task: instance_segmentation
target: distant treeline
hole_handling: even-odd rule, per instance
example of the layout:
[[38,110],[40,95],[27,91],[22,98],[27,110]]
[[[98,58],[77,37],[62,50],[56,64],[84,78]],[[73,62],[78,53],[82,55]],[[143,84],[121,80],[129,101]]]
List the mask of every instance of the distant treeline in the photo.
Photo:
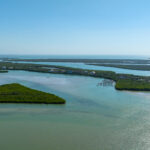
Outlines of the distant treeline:
[[109,67],[113,67],[127,69],[136,70],[149,71],[150,71],[150,65],[132,65],[122,64],[124,65],[120,64],[99,64],[101,63],[97,64],[91,63],[93,64],[87,64],[90,65],[100,66]]
[[150,60],[134,59],[25,59],[9,58],[1,58],[1,60],[6,61],[19,61],[34,62],[66,62],[81,63],[118,63],[133,64],[150,64]]

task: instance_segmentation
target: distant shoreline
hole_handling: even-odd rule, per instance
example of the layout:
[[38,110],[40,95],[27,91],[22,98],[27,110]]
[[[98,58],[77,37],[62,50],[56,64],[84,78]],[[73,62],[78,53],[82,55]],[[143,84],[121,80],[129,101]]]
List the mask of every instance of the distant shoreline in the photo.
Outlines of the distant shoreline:
[[17,58],[19,59],[15,58],[0,58],[3,61],[7,61],[11,62],[12,61],[16,62],[18,61],[22,62],[20,61],[25,62],[65,62],[80,63],[111,63],[109,64],[114,63],[130,64],[150,64],[150,60],[148,59],[75,59],[77,58],[71,59],[53,59],[55,58],[47,59],[48,58],[42,59],[23,59],[19,58],[21,59]]
[[86,64],[88,65],[99,66],[108,67],[112,67],[126,69],[135,70],[146,71],[150,71],[150,63],[148,66],[147,64],[143,65],[144,64],[139,65],[133,64],[135,65],[129,64],[131,65],[123,64],[110,64],[112,63],[108,64],[106,64],[98,63],[100,64],[96,63],[98,64],[92,63],[94,64]]

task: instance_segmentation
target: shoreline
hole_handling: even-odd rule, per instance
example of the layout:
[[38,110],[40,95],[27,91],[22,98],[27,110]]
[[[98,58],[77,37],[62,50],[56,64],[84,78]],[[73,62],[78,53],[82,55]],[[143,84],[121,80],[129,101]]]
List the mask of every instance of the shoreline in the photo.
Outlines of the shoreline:
[[[150,77],[140,76],[129,74],[121,74],[110,71],[94,70],[84,69],[74,68],[61,66],[51,65],[32,64],[18,63],[4,62],[0,62],[0,70],[5,70],[3,71],[12,70],[17,70],[28,71],[45,73],[60,74],[77,75],[88,76],[92,77],[103,78],[112,80],[116,82],[116,84],[115,88],[118,90],[123,90],[125,89],[131,91],[135,90],[140,91],[150,91]],[[133,87],[130,87],[131,86]]]

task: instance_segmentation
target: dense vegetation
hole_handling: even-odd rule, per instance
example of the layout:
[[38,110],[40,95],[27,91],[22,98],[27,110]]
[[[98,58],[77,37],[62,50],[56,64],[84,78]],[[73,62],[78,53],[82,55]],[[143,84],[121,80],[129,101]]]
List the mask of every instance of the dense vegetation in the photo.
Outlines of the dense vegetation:
[[140,91],[150,91],[150,83],[142,82],[144,81],[139,81],[125,80],[121,80],[117,81],[117,82],[115,86],[116,89],[119,90],[125,90]]
[[104,64],[98,63],[100,64],[87,64],[90,65],[100,66],[109,67],[113,67],[126,69],[137,70],[150,71],[150,65],[134,65],[120,64]]
[[51,94],[43,92],[28,88],[19,84],[15,83],[11,84],[1,85],[0,88],[0,103],[32,103],[55,104],[64,104],[65,102],[65,100],[53,94]]
[[[79,75],[95,77],[110,79],[116,82],[116,89],[133,90],[142,90],[140,91],[147,90],[145,91],[150,90],[150,77],[143,76],[139,76],[128,74],[122,74],[116,73],[112,71],[107,71],[93,70],[74,68],[61,66],[51,65],[30,64],[26,63],[18,63],[4,62],[0,62],[0,70],[20,70],[38,72],[47,73],[60,74],[75,75]],[[144,84],[144,89],[143,87]]]

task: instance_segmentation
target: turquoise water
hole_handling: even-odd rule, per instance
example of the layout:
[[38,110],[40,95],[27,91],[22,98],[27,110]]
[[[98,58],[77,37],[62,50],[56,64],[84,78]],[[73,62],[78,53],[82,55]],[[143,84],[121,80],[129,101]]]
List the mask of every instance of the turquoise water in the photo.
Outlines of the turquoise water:
[[0,74],[0,84],[17,82],[32,88],[56,94],[66,99],[67,101],[66,105],[47,105],[9,104],[0,104],[0,150],[148,150],[150,146],[150,93],[142,92],[133,92],[117,91],[112,87],[98,87],[96,86],[102,79],[88,77],[63,75],[46,74],[20,71],[11,71],[7,74]]

